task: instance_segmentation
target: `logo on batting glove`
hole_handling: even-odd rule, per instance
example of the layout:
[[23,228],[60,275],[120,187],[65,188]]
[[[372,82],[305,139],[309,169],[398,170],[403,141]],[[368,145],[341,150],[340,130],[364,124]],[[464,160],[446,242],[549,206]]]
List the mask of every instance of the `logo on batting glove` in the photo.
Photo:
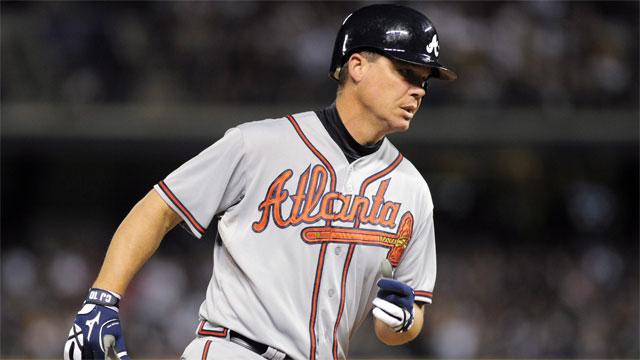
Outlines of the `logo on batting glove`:
[[95,289],[91,289],[90,293],[81,310],[77,313],[74,323],[70,329],[67,341],[64,348],[64,360],[70,360],[93,359],[105,359],[107,354],[114,353],[120,360],[128,360],[130,359],[126,350],[120,323],[117,305],[117,301],[108,301],[117,306],[96,304],[96,290],[99,294],[106,293],[120,300],[118,295],[103,290]]
[[395,280],[382,278],[378,282],[379,290],[377,296],[373,301],[374,308],[373,313],[374,317],[383,322],[399,333],[408,331],[413,324],[414,319],[413,310],[414,299],[415,297],[413,288],[402,282]]

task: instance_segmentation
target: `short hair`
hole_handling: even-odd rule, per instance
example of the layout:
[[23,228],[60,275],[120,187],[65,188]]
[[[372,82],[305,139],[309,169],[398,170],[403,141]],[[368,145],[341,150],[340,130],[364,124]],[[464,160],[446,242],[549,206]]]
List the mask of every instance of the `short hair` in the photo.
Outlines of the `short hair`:
[[[340,69],[338,76],[338,81],[339,83],[338,88],[338,92],[342,89],[348,78],[349,71],[347,66],[344,65],[348,62],[348,58],[346,63],[344,63]],[[360,54],[370,62],[374,62],[382,55],[378,53],[370,51],[359,51],[356,53]]]

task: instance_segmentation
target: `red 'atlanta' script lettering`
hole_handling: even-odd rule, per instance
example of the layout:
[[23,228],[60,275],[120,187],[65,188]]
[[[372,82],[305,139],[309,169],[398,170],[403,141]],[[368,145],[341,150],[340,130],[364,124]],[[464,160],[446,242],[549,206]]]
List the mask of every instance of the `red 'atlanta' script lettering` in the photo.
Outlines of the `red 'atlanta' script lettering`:
[[[390,228],[395,228],[400,204],[389,201],[384,201],[384,196],[390,182],[390,178],[381,182],[376,193],[371,199],[358,195],[347,195],[337,192],[325,192],[328,176],[327,170],[321,165],[316,165],[312,168],[308,168],[300,175],[295,195],[290,195],[285,186],[293,174],[293,170],[288,169],[281,173],[270,185],[265,197],[258,207],[261,214],[260,219],[252,224],[252,229],[256,232],[261,232],[265,230],[271,218],[276,225],[282,228],[303,223],[314,223],[320,220],[348,222],[354,223],[357,219],[361,223],[375,224]],[[292,201],[291,210],[284,214],[283,204],[288,201]]]

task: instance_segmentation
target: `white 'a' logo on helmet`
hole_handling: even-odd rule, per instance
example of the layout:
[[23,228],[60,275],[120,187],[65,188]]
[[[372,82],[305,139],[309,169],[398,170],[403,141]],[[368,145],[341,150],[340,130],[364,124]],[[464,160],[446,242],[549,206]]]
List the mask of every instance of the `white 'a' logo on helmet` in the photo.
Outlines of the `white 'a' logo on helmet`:
[[434,54],[436,58],[439,56],[439,47],[437,38],[437,34],[435,34],[432,38],[431,42],[426,46],[426,51],[431,54],[432,53]]

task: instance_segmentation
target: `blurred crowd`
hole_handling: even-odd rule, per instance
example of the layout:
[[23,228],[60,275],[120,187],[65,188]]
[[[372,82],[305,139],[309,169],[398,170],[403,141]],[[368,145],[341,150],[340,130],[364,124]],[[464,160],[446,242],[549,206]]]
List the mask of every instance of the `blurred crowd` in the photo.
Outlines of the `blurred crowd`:
[[[3,72],[2,101],[89,102],[129,102],[324,103],[330,100],[336,87],[327,77],[333,42],[340,23],[348,13],[365,3],[359,2],[218,2],[194,1],[144,2],[2,2],[2,28],[3,68],[12,70]],[[433,85],[427,102],[437,104],[464,104],[571,107],[580,106],[634,106],[638,97],[638,2],[591,2],[527,1],[523,2],[417,2],[408,4],[426,13],[434,21],[440,34],[441,61],[460,72],[460,86]]]
[[524,248],[513,251],[497,250],[493,247],[467,250],[443,259],[440,269],[443,274],[438,291],[451,296],[435,307],[426,338],[435,356],[445,358],[471,358],[486,357],[527,358],[633,358],[638,356],[638,323],[632,320],[637,314],[638,299],[637,274],[632,258],[605,244],[598,244],[573,252],[552,248]]

